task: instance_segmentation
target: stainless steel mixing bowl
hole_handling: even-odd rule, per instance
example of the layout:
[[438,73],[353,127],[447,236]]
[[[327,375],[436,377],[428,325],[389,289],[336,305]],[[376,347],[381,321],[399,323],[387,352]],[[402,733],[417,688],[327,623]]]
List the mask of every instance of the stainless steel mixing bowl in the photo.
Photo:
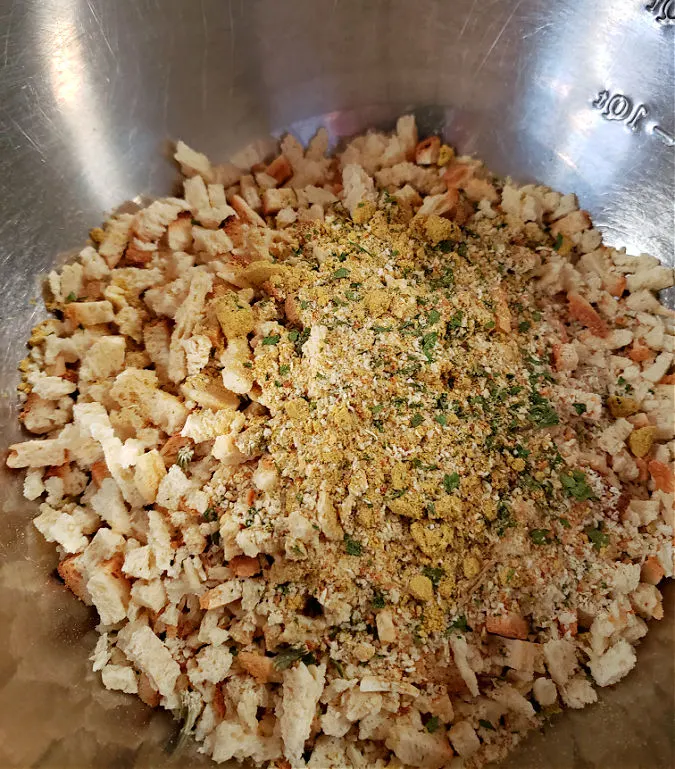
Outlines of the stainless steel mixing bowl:
[[[326,124],[334,139],[377,125],[386,127],[401,112],[414,108],[423,130],[439,130],[463,152],[477,152],[495,171],[577,192],[610,244],[650,253],[673,263],[674,121],[673,0],[249,0],[0,0],[1,243],[0,276],[3,287],[0,329],[1,378],[0,427],[7,443],[18,438],[15,397],[16,367],[31,326],[42,316],[39,282],[61,252],[77,247],[106,212],[136,195],[165,193],[176,176],[165,154],[168,140],[178,137],[221,160],[254,137],[293,129],[306,140],[319,124]],[[56,557],[30,527],[31,508],[21,501],[17,480],[4,474],[0,542],[0,767],[156,766],[169,760],[162,747],[171,731],[170,720],[117,693],[103,691],[85,659],[93,646],[94,617],[51,577]],[[638,669],[592,709],[563,717],[510,761],[511,767],[650,767],[673,767],[672,589],[667,620],[657,627],[640,650]],[[188,751],[183,765],[197,766],[201,760]]]

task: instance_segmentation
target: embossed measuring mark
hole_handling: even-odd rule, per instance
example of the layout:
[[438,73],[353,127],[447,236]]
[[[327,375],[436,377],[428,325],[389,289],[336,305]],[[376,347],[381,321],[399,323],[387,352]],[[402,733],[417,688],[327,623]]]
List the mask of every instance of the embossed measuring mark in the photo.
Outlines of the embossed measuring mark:
[[651,12],[657,22],[673,23],[675,20],[675,0],[652,0],[646,5],[646,10]]
[[[601,90],[592,103],[593,107],[602,111],[603,118],[610,121],[622,122],[632,131],[636,132],[641,129],[641,124],[650,112],[648,106],[641,103],[634,105],[629,97],[621,93],[612,94],[606,90]],[[668,146],[675,146],[675,137],[658,125],[653,125],[650,132]]]

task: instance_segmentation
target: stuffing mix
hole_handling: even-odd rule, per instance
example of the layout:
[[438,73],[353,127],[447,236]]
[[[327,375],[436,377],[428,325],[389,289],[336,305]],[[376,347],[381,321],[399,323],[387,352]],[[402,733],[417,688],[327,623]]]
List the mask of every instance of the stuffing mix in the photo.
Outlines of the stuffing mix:
[[111,217],[74,261],[48,277],[50,319],[34,328],[22,370],[23,426],[42,437],[11,446],[7,465],[26,469],[25,496],[41,503],[34,525],[60,551],[59,575],[76,596],[98,610],[100,638],[91,658],[105,685],[171,710],[214,761],[243,760],[270,767],[477,767],[503,756],[527,731],[564,706],[579,708],[596,700],[596,687],[616,684],[636,664],[634,646],[663,611],[658,582],[673,575],[674,313],[660,304],[656,292],[674,284],[673,271],[647,255],[635,257],[606,246],[573,195],[498,179],[471,157],[459,157],[435,135],[419,142],[414,117],[403,116],[392,134],[368,133],[331,156],[323,129],[306,148],[287,135],[272,158],[253,145],[233,164],[217,165],[179,141],[175,157],[184,174],[184,195]]

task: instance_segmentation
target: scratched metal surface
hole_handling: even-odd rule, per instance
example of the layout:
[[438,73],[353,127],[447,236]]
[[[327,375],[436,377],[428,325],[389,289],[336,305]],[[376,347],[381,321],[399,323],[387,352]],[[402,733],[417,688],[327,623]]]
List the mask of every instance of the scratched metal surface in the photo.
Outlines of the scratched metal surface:
[[[292,127],[305,139],[323,122],[335,139],[377,124],[386,126],[402,111],[414,107],[424,128],[440,130],[463,152],[477,152],[496,170],[522,180],[536,179],[564,191],[576,191],[610,244],[650,252],[673,264],[674,125],[674,0],[438,0],[284,0],[0,0],[0,276],[3,287],[0,323],[0,419],[4,443],[16,439],[15,370],[30,328],[41,315],[39,281],[63,252],[77,247],[106,212],[136,195],[165,193],[176,177],[164,155],[168,140],[179,137],[221,160],[254,137]],[[30,512],[20,501],[16,479],[3,475],[3,512],[0,522],[0,763],[3,767],[152,766],[166,758],[159,747],[169,731],[168,721],[119,695],[102,691],[84,661],[92,642],[92,617],[48,577],[54,557],[27,525]],[[661,626],[640,652],[640,670],[604,699],[604,706],[564,718],[542,737],[533,739],[510,767],[672,767],[672,624]]]

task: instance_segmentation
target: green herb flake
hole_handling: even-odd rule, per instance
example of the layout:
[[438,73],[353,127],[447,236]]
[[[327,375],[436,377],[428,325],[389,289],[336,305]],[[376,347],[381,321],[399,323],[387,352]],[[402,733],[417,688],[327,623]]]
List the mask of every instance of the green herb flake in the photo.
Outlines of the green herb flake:
[[289,646],[279,650],[273,661],[273,665],[277,670],[282,671],[289,669],[296,662],[301,660],[307,664],[316,664],[316,659],[306,647],[302,646]]
[[262,339],[262,344],[266,346],[272,346],[277,344],[280,340],[280,335],[270,335]]
[[346,278],[350,275],[350,271],[346,268],[339,268],[333,273],[332,278],[335,279],[339,279]]
[[287,375],[290,371],[290,365],[288,364],[283,364],[279,366],[279,374],[283,376]]
[[380,590],[376,589],[375,588],[372,599],[371,604],[374,609],[381,609],[385,608],[386,604],[385,598],[383,594]]
[[345,678],[344,670],[343,666],[341,662],[330,657],[329,662],[334,666],[337,673],[340,678]]
[[443,485],[446,493],[450,493],[454,490],[458,488],[460,484],[460,475],[456,472],[449,474],[445,474],[443,480]]
[[587,408],[586,404],[582,403],[575,403],[574,402],[573,407],[578,415],[582,415],[587,412]]
[[345,550],[348,555],[353,556],[361,556],[363,552],[363,546],[361,542],[353,538],[348,533],[344,533],[344,540]]
[[413,429],[419,426],[424,422],[424,417],[418,412],[412,416],[410,421],[410,425]]
[[441,413],[442,414],[437,414],[434,418],[436,422],[442,426],[446,426],[447,424],[447,418],[445,414]]
[[77,301],[77,296],[74,292],[70,292],[65,299],[65,303],[70,303],[76,301]]
[[560,480],[566,495],[574,498],[579,501],[585,501],[595,499],[593,492],[587,481],[585,473],[575,468],[571,473],[561,473]]
[[602,530],[602,522],[596,527],[587,526],[584,530],[585,534],[587,535],[595,550],[599,552],[603,548],[608,546],[610,542],[609,536]]
[[483,728],[490,731],[495,731],[495,727],[493,726],[491,722],[483,719],[479,719],[478,724]]
[[571,524],[569,520],[565,517],[561,517],[558,519],[560,524],[566,529],[570,529],[571,528]]
[[441,580],[445,575],[445,571],[442,567],[437,567],[425,566],[422,570],[422,574],[428,578],[432,583],[434,587],[438,586]]
[[433,360],[431,353],[435,346],[438,340],[438,332],[429,332],[422,337],[422,351],[429,362],[432,362]]
[[461,328],[464,315],[464,312],[461,310],[459,310],[451,317],[448,325],[453,329],[457,329]]
[[561,247],[563,243],[563,237],[562,233],[558,233],[553,245],[554,250],[558,251]]
[[551,531],[548,529],[532,529],[529,533],[531,541],[535,544],[540,545],[549,544],[552,542],[551,535]]
[[427,722],[425,726],[426,731],[431,734],[435,733],[439,729],[440,725],[440,720],[438,716],[432,716]]
[[441,316],[440,312],[433,308],[429,313],[427,317],[427,325],[431,326],[435,324],[439,321]]
[[522,333],[529,331],[531,327],[531,323],[528,321],[521,321],[518,326],[518,330]]
[[463,632],[469,632],[471,629],[468,624],[467,619],[465,615],[460,615],[455,618],[448,628],[449,632],[456,630]]
[[531,406],[528,415],[529,420],[536,426],[543,428],[558,425],[559,423],[559,416],[548,400],[535,391],[530,394]]

